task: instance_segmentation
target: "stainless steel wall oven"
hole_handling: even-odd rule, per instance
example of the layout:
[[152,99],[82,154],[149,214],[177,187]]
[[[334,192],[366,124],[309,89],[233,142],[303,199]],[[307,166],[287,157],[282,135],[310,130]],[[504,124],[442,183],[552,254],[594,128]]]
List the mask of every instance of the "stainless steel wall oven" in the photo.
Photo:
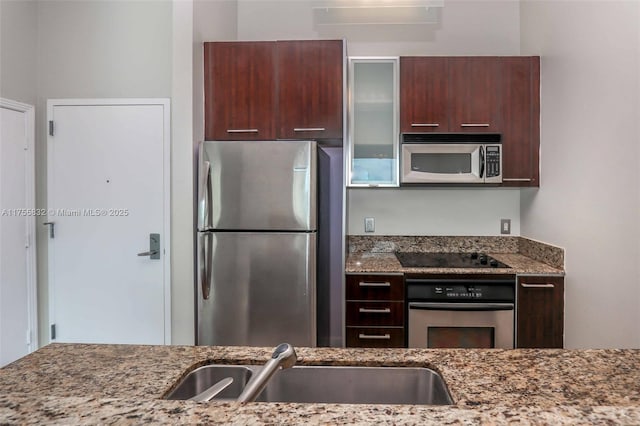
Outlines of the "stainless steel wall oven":
[[515,276],[468,276],[453,279],[449,276],[410,276],[406,278],[408,315],[408,347],[413,348],[502,348],[509,349],[514,347]]

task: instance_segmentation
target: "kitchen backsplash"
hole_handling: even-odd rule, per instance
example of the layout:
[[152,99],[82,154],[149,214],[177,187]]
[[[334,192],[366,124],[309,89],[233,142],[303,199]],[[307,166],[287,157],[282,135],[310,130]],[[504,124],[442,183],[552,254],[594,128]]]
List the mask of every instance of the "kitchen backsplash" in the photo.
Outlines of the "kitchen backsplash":
[[348,235],[347,239],[348,253],[358,253],[375,252],[380,253],[400,251],[407,252],[477,252],[500,253],[518,253],[557,268],[564,269],[564,249],[523,237],[515,236],[500,237],[494,236],[388,236],[381,235],[367,236]]
[[564,249],[545,243],[523,237],[519,237],[518,242],[518,252],[521,254],[531,258],[545,263],[557,268],[564,269]]

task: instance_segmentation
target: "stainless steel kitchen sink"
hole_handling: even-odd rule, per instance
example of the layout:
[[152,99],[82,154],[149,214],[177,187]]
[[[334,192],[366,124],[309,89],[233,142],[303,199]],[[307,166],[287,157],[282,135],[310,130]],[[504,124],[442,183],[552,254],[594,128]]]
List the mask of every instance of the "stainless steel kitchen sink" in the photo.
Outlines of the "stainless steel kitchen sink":
[[234,381],[215,397],[214,400],[234,399],[238,397],[253,373],[253,369],[248,366],[216,365],[209,365],[198,368],[191,372],[165,397],[166,399],[183,400],[189,399],[199,394],[225,378],[231,377]]
[[[454,403],[440,374],[426,368],[412,367],[363,367],[341,366],[295,366],[288,369],[279,371],[271,378],[263,392],[257,397],[256,402],[340,403],[365,404],[396,404],[445,405]],[[234,382],[212,400],[234,399],[241,393],[243,385],[249,380],[252,373],[259,370],[262,366],[233,366],[211,365],[194,370],[165,398],[172,399],[188,399],[226,377],[234,377]]]

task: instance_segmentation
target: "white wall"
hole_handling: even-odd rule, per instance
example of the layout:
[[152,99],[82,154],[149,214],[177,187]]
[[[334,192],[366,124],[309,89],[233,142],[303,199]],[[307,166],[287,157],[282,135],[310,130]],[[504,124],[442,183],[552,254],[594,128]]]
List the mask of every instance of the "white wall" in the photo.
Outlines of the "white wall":
[[309,0],[238,0],[238,39],[243,40],[280,39],[347,39],[349,55],[505,55],[519,54],[519,2],[515,0],[445,0],[441,13],[440,23],[432,25],[344,25],[318,26],[313,23],[312,5],[319,1]]
[[[38,208],[46,208],[46,137],[44,133],[46,117],[46,98],[155,97],[172,97],[172,5],[170,1],[43,1],[37,2],[37,31],[38,39],[37,58],[36,151],[36,203]],[[47,241],[47,227],[42,225],[44,218],[40,216],[37,220],[39,313],[40,327],[40,344],[48,342]],[[184,249],[190,249],[191,245],[184,247],[178,246],[183,240],[175,234],[180,228],[173,230],[172,253],[178,253]],[[174,169],[172,186],[181,179],[180,166]],[[173,261],[172,267],[174,271],[182,268]],[[187,140],[187,150],[192,145]]]
[[[363,26],[314,26],[311,6],[313,1],[271,0],[238,0],[238,40],[281,39],[334,39],[346,38],[348,55],[518,55],[520,50],[520,22],[518,1],[471,1],[447,0],[441,13],[441,22],[435,25]],[[363,217],[376,217],[376,234],[431,235],[498,235],[500,218],[512,218],[512,235],[519,235],[520,199],[519,191],[499,190],[465,191],[422,188],[406,190],[348,189],[348,234],[359,234],[363,232]]]
[[192,147],[193,133],[193,103],[192,99],[193,77],[192,67],[193,57],[192,41],[194,12],[192,2],[188,1],[173,1],[172,26],[173,53],[172,62],[172,138],[171,161],[173,178],[171,188],[172,201],[171,205],[172,261],[171,282],[172,344],[194,344],[194,265],[193,234],[194,230],[193,211],[193,173]]
[[0,96],[32,105],[35,105],[37,97],[37,79],[36,75],[37,65],[37,6],[35,2],[25,1],[8,1],[2,0],[0,4]]
[[524,0],[521,7],[522,54],[541,55],[541,123],[541,189],[523,192],[521,227],[522,235],[566,247],[566,313],[565,324],[566,346],[570,348],[609,347],[640,347],[640,139],[640,66],[640,2],[579,2],[536,1]]
[[[500,235],[500,219],[511,219],[511,235],[520,235],[520,191],[516,189],[429,189],[404,188],[399,189],[350,189],[349,194],[348,235],[428,235],[483,236]],[[364,217],[373,217],[375,221],[375,234],[364,233]]]

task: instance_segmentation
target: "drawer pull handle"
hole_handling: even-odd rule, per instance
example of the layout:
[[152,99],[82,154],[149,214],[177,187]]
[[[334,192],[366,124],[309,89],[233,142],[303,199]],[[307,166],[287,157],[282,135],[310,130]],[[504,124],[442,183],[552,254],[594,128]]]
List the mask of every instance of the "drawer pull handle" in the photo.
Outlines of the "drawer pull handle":
[[363,308],[359,308],[359,312],[362,313],[377,313],[384,314],[392,312],[390,308],[378,309]]
[[503,182],[530,182],[533,180],[530,178],[502,178]]
[[392,283],[388,282],[359,282],[359,286],[362,287],[390,287]]
[[322,128],[319,127],[315,128],[293,128],[294,132],[302,132],[319,131],[325,131],[325,128]]
[[488,123],[463,123],[459,126],[462,127],[490,127],[490,124]]
[[521,283],[521,286],[524,288],[553,288],[556,286],[552,283],[538,284],[531,284]]
[[439,123],[413,123],[412,122],[411,127],[439,127]]
[[257,133],[259,132],[258,129],[227,129],[227,133]]
[[378,335],[369,335],[360,333],[359,335],[359,339],[379,340],[390,340],[391,338],[390,334]]

